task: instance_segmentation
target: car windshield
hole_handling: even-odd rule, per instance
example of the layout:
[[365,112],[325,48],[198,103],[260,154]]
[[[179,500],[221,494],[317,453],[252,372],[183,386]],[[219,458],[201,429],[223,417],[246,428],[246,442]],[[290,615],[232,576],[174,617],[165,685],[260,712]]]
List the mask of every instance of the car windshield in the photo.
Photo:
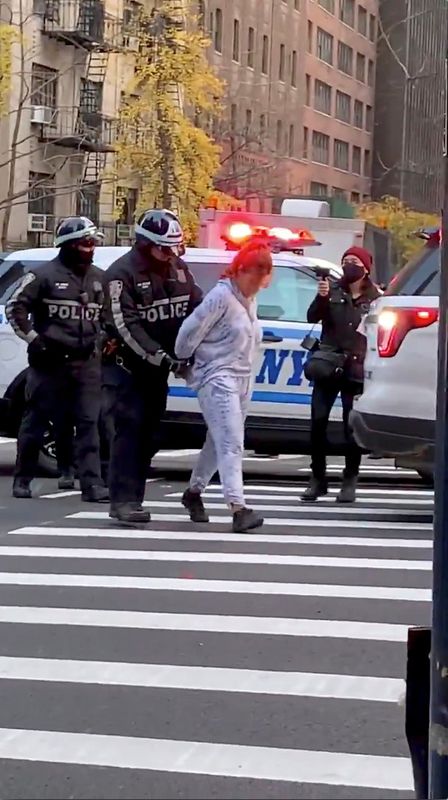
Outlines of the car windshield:
[[429,295],[438,296],[440,292],[440,247],[426,245],[416,254],[409,261],[392,280],[387,288],[385,295],[391,296],[396,295],[408,296],[419,295]]

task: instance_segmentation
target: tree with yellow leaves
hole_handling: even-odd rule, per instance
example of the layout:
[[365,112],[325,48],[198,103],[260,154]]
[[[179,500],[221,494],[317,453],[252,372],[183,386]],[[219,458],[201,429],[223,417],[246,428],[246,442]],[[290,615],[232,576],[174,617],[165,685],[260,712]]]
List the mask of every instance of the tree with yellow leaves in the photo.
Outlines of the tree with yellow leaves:
[[426,228],[434,227],[440,225],[440,219],[437,215],[419,212],[412,209],[395,197],[385,196],[379,201],[366,203],[358,208],[358,216],[372,224],[390,231],[399,267],[403,266],[415,252],[423,246],[421,240],[414,235],[416,231]]
[[182,24],[173,12],[173,2],[163,0],[150,16],[142,15],[139,25],[140,52],[136,66],[134,79],[126,94],[121,111],[119,136],[116,144],[118,181],[137,179],[139,184],[139,209],[152,206],[169,207],[179,212],[189,241],[193,238],[197,224],[199,207],[210,196],[213,186],[213,179],[219,169],[219,148],[200,123],[217,113],[224,86],[207,62],[206,51],[209,42],[187,9],[188,25]]
[[12,25],[4,23],[0,23],[0,118],[6,110],[12,75],[11,73],[12,67],[12,45],[17,37],[16,33]]

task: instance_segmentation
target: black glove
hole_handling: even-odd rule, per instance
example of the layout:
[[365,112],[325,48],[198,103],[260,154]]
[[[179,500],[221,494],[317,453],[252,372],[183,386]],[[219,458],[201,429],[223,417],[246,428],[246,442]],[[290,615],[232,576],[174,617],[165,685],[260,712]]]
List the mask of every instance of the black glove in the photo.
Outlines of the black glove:
[[50,361],[50,355],[47,347],[43,339],[38,334],[28,346],[28,361],[30,366],[36,368],[42,368],[49,365]]
[[173,373],[176,377],[180,378],[184,378],[190,364],[190,360],[181,360],[173,358],[167,353],[160,353],[161,357],[161,364],[168,366],[169,371]]

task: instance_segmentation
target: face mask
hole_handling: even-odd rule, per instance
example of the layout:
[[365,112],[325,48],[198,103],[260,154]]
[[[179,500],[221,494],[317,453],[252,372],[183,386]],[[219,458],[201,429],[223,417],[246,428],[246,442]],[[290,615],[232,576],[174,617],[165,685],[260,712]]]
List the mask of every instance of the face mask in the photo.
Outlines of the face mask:
[[355,262],[347,262],[343,264],[343,269],[344,279],[347,284],[352,284],[364,277],[365,273],[365,268]]

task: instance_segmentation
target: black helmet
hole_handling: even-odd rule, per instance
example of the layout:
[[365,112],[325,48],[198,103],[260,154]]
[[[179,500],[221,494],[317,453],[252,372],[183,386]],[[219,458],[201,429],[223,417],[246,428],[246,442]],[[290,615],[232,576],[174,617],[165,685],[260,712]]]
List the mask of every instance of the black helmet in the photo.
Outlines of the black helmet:
[[56,231],[55,240],[55,247],[59,247],[67,242],[87,238],[97,238],[99,234],[97,226],[87,217],[77,216],[79,217],[70,217],[61,221]]
[[142,237],[160,247],[169,247],[175,252],[182,248],[184,239],[183,231],[178,218],[173,212],[165,209],[153,209],[145,212],[140,218],[135,226],[135,232],[137,237]]

